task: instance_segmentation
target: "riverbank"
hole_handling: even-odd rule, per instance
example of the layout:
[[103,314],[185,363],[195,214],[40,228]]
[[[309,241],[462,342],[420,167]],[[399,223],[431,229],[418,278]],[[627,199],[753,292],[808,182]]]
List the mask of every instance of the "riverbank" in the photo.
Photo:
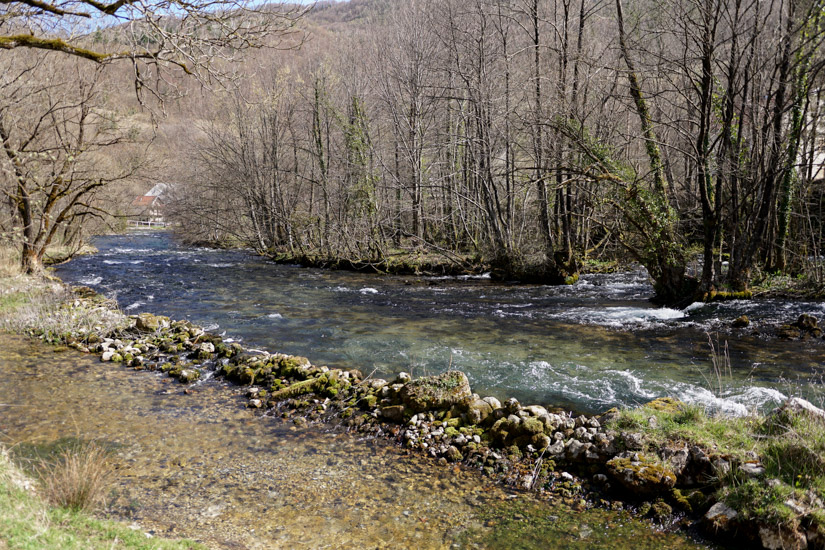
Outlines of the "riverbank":
[[6,449],[0,447],[0,546],[5,549],[47,549],[78,550],[122,548],[132,550],[205,550],[206,546],[187,540],[171,540],[153,537],[135,525],[130,526],[123,523],[95,518],[84,512],[51,506],[38,492],[38,483],[24,473],[10,458]]
[[[471,277],[485,276],[497,281],[513,284],[532,284],[573,285],[583,275],[614,273],[622,269],[637,269],[638,265],[633,262],[623,262],[614,258],[588,258],[580,261],[577,273],[560,278],[557,274],[545,272],[537,262],[524,261],[522,265],[500,266],[480,256],[463,255],[450,252],[398,249],[387,253],[379,258],[345,258],[333,256],[319,252],[279,251],[258,253],[277,264],[297,265],[314,268],[393,275]],[[706,294],[703,301],[710,302],[753,298],[766,299],[819,300],[825,297],[825,284],[807,273],[783,274],[757,272],[746,291],[733,291],[729,289],[721,289]],[[188,245],[226,250],[245,248],[238,243],[210,241],[184,241]],[[701,269],[699,260],[695,259],[689,263],[691,270],[698,273]]]
[[[512,486],[535,490],[547,497],[578,507],[598,506],[631,508],[661,524],[704,529],[716,536],[751,537],[769,548],[778,543],[821,547],[823,467],[825,452],[820,421],[805,421],[812,412],[787,408],[779,415],[733,419],[709,416],[702,409],[663,399],[636,410],[613,411],[606,415],[573,417],[569,413],[474,396],[463,374],[453,371],[441,376],[414,380],[402,374],[394,380],[375,380],[353,369],[346,371],[315,366],[306,359],[246,349],[185,322],[145,314],[131,319],[122,315],[108,334],[92,328],[75,332],[51,325],[40,334],[44,339],[100,354],[102,359],[140,369],[165,371],[185,384],[214,372],[247,387],[248,406],[297,425],[324,421],[349,430],[397,440],[408,452],[423,454],[445,464],[459,462]],[[72,312],[68,318],[83,318],[93,311],[99,315],[108,308],[101,298],[85,289],[60,307]],[[34,322],[17,322],[11,329],[39,332]]]

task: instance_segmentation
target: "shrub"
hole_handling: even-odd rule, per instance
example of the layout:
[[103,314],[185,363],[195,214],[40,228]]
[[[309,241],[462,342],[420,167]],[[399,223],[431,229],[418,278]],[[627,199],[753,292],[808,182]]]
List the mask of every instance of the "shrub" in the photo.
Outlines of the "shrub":
[[114,477],[114,471],[110,463],[107,450],[93,442],[80,444],[64,449],[56,460],[42,464],[39,470],[45,496],[51,504],[75,511],[93,511],[103,504]]

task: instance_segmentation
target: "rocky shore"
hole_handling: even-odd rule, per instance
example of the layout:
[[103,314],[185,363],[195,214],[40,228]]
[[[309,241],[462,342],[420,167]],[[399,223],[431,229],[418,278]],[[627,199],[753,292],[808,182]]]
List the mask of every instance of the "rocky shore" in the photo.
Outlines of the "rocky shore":
[[[632,411],[611,410],[597,416],[581,416],[509,399],[504,402],[473,393],[466,376],[457,370],[415,380],[403,372],[391,380],[372,378],[357,370],[343,370],[314,365],[306,358],[244,348],[190,323],[144,313],[110,334],[67,334],[55,339],[80,351],[99,354],[101,360],[140,370],[163,371],[188,386],[212,374],[246,387],[247,406],[297,425],[322,421],[354,432],[394,439],[408,452],[422,453],[444,464],[459,463],[516,488],[534,491],[576,507],[602,506],[615,509],[630,508],[664,527],[698,529],[712,538],[745,541],[767,548],[825,548],[825,514],[820,487],[799,478],[796,489],[786,490],[787,480],[769,477],[776,472],[775,462],[752,450],[733,452],[701,437],[674,436],[663,427],[688,426],[704,413],[671,398],[660,398]],[[764,437],[782,437],[798,423],[825,424],[825,412],[802,399],[792,399],[771,415],[752,419]],[[736,490],[755,484],[765,486],[779,499],[769,513],[759,510]],[[100,307],[101,298],[88,288],[78,288],[68,308]],[[813,475],[822,474],[824,456],[812,447]]]

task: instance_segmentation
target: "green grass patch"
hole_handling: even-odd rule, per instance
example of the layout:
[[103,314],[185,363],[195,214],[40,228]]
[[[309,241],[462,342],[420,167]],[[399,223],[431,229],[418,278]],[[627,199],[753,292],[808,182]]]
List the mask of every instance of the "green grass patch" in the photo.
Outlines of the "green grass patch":
[[760,462],[765,469],[763,476],[754,479],[735,467],[718,476],[715,498],[735,508],[746,519],[774,525],[798,526],[801,517],[812,516],[819,527],[825,519],[822,500],[825,495],[825,421],[803,413],[782,412],[763,416],[730,417],[710,414],[702,408],[671,401],[671,407],[642,406],[636,409],[620,411],[618,417],[609,422],[608,427],[618,431],[642,433],[648,450],[655,451],[674,441],[700,446],[709,454],[723,456],[733,464]]

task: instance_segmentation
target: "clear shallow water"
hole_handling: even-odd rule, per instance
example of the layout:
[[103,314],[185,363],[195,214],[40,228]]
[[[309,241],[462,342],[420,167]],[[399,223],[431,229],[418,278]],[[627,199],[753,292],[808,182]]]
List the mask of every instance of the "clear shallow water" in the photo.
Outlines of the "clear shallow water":
[[[653,293],[644,272],[583,276],[575,286],[501,285],[485,279],[390,277],[277,265],[244,251],[225,251],[179,246],[163,231],[101,237],[94,241],[101,253],[76,259],[57,268],[58,276],[74,284],[85,284],[116,298],[126,312],[148,311],[191,320],[250,345],[309,357],[313,362],[388,375],[404,370],[417,375],[441,372],[450,367],[466,371],[477,393],[597,413],[616,405],[632,405],[666,395],[736,413],[775,406],[793,392],[820,402],[825,349],[822,341],[783,342],[749,334],[751,329],[765,330],[777,322],[793,321],[802,311],[823,317],[825,304],[755,301],[692,306],[684,310],[657,308],[648,301]],[[718,385],[712,372],[707,332],[714,334],[744,312],[753,322],[750,330],[718,335],[720,342],[728,341],[732,375],[723,379],[721,396],[706,389]]]
[[0,334],[0,443],[9,446],[19,459],[40,453],[70,438],[99,441],[110,447],[118,478],[108,501],[109,514],[127,521],[135,521],[153,534],[193,538],[212,548],[247,549],[383,549],[500,548],[515,549],[593,548],[676,549],[700,547],[682,536],[658,532],[622,513],[597,510],[578,512],[561,505],[550,506],[528,495],[503,490],[475,473],[461,468],[443,468],[418,457],[401,455],[399,449],[378,440],[358,440],[354,435],[327,433],[320,426],[297,429],[270,417],[256,416],[244,407],[243,388],[223,385],[213,379],[191,386],[189,395],[171,378],[146,372],[137,372],[69,350],[65,351],[20,337]]

